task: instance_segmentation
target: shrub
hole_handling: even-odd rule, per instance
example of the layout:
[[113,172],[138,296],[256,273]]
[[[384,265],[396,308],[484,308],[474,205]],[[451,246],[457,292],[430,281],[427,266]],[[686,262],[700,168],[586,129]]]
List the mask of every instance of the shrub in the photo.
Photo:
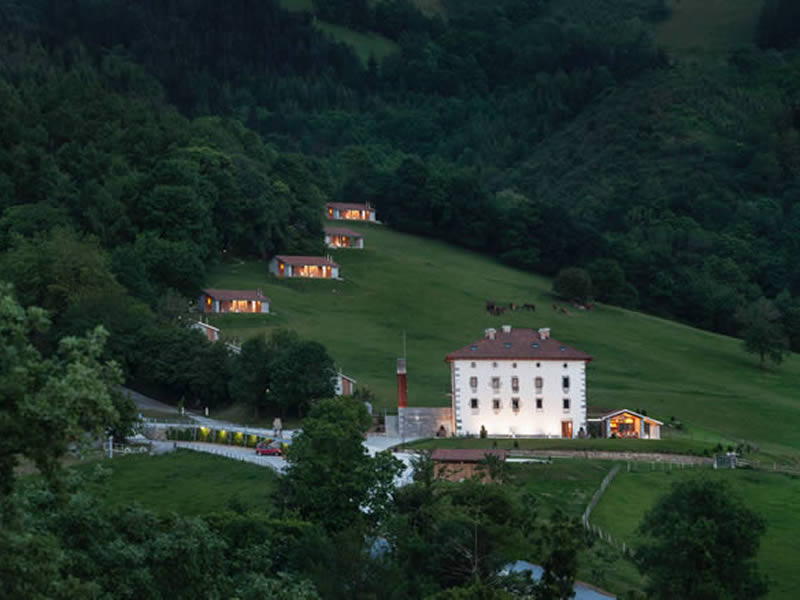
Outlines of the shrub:
[[488,435],[488,433],[484,425],[481,426],[480,434],[480,438],[482,439],[486,439]]

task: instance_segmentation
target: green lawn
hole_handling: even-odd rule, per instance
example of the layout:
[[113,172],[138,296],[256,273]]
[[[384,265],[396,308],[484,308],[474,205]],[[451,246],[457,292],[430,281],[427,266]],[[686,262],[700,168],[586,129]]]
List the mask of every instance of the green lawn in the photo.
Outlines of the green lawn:
[[700,455],[713,449],[713,444],[703,441],[697,441],[685,438],[667,438],[660,440],[594,439],[536,439],[522,438],[514,440],[507,438],[500,439],[460,438],[440,438],[436,439],[419,440],[405,445],[409,448],[418,449],[449,448],[499,448],[509,450],[565,450],[629,452],[640,453],[645,452]]
[[[314,24],[321,31],[327,34],[336,41],[352,46],[359,57],[365,64],[372,55],[379,62],[386,56],[399,50],[397,44],[388,38],[372,32],[359,32],[341,25],[315,19]],[[282,6],[289,11],[296,12],[314,12],[313,0],[280,0]]]
[[[743,352],[740,341],[639,313],[599,305],[593,312],[569,308],[569,315],[553,312],[549,280],[500,265],[493,260],[436,241],[399,233],[377,225],[347,224],[365,233],[366,250],[332,250],[345,281],[278,281],[269,277],[265,264],[257,261],[221,265],[209,271],[209,287],[244,289],[262,288],[272,299],[273,315],[221,315],[210,320],[222,329],[223,337],[247,338],[280,326],[290,327],[303,336],[323,342],[343,371],[376,392],[378,408],[394,406],[396,395],[395,359],[403,353],[403,332],[407,340],[409,401],[417,405],[446,405],[449,401],[449,372],[443,356],[481,337],[484,328],[508,323],[517,327],[551,327],[553,337],[594,355],[587,372],[589,407],[645,409],[652,416],[668,422],[673,416],[686,425],[685,437],[713,440],[716,436],[753,441],[765,452],[790,458],[800,457],[800,433],[795,424],[800,404],[796,393],[800,362],[792,356],[778,369],[760,371],[755,358]],[[488,316],[484,309],[487,298],[498,302],[537,303],[537,312],[518,311],[499,317]]]
[[[266,508],[270,503],[269,495],[277,486],[277,476],[271,469],[207,454],[185,450],[179,450],[168,454],[153,456],[138,455],[121,457],[103,461],[102,465],[111,470],[111,475],[106,481],[98,486],[98,492],[106,495],[110,504],[121,505],[137,502],[146,508],[160,513],[177,512],[187,515],[200,515],[229,508],[233,502],[246,507]],[[75,468],[83,470],[93,469],[98,462]]]
[[673,54],[683,57],[703,58],[708,57],[723,58],[737,47],[752,43],[755,29],[764,0],[670,0],[669,5],[672,15],[658,27],[656,36],[657,42],[665,47]]
[[635,542],[636,537],[634,531],[648,509],[653,505],[657,498],[667,492],[672,483],[682,478],[703,476],[719,480],[726,479],[744,499],[748,506],[761,514],[767,523],[767,532],[763,538],[759,556],[759,563],[762,569],[770,578],[770,598],[795,598],[800,587],[800,571],[796,570],[797,561],[800,556],[800,522],[797,510],[800,493],[800,478],[751,470],[721,471],[705,470],[701,472],[674,470],[670,472],[656,471],[621,472],[609,487],[592,515],[592,523],[610,532],[614,537],[629,543]]

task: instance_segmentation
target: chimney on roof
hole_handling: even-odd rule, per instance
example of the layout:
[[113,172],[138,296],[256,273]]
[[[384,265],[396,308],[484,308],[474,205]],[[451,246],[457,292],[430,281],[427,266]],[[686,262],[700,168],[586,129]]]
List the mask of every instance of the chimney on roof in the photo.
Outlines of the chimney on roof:
[[512,328],[511,325],[502,325],[502,329],[503,333],[511,333]]
[[494,340],[496,336],[496,329],[492,328],[489,328],[485,329],[485,337],[491,340]]
[[408,406],[407,401],[406,365],[406,358],[397,358],[397,398],[398,408],[404,408]]
[[540,328],[538,331],[541,340],[546,340],[550,338],[550,328]]

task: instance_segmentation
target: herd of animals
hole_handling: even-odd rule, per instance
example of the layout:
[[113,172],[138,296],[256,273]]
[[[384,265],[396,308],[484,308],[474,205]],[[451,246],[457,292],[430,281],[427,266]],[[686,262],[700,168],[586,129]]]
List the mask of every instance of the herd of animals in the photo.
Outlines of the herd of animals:
[[[536,311],[536,305],[531,303],[518,304],[513,302],[507,304],[503,303],[498,303],[492,300],[486,300],[486,310],[489,315],[496,316],[502,315],[508,310],[512,311],[521,310]],[[552,309],[565,315],[571,314],[566,308],[553,304]],[[577,308],[584,310],[592,310],[595,304],[572,304]]]

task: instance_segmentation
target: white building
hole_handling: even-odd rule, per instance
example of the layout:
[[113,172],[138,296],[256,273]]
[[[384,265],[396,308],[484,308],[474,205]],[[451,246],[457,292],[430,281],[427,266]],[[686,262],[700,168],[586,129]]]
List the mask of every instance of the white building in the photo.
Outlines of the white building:
[[549,329],[513,329],[505,324],[501,330],[487,329],[483,338],[465,347],[448,354],[445,360],[450,363],[454,431],[456,435],[479,435],[483,426],[490,436],[508,436],[579,437],[587,433],[586,394],[586,365],[593,357],[551,338]]

